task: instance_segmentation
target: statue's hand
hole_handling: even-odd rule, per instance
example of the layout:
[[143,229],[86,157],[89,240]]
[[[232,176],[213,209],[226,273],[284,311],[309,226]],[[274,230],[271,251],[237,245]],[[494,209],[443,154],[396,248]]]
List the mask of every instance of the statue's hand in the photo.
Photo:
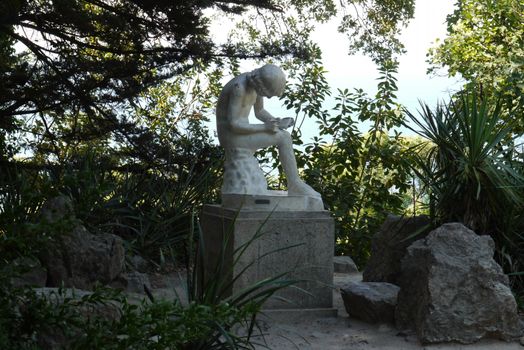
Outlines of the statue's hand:
[[282,130],[284,130],[290,127],[294,124],[294,119],[292,118],[279,118],[278,122],[279,124],[279,128]]
[[268,131],[272,133],[275,133],[279,131],[279,119],[273,119],[265,121],[265,125],[266,131]]

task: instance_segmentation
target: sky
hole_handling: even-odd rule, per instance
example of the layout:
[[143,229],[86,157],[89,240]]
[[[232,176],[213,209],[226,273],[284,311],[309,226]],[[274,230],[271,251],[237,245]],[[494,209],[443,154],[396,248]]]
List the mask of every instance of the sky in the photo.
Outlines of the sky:
[[[426,73],[429,67],[426,56],[429,48],[433,46],[437,38],[446,38],[446,16],[452,12],[454,1],[417,0],[414,17],[403,31],[401,39],[408,52],[399,58],[399,70],[397,76],[398,96],[398,102],[414,113],[418,108],[420,99],[431,106],[436,105],[437,101],[447,100],[453,91],[460,89],[461,83],[460,79],[447,77],[444,70],[437,76],[431,76]],[[327,71],[327,80],[333,92],[338,88],[361,88],[371,96],[375,95],[378,73],[376,67],[370,58],[359,54],[350,56],[346,53],[348,45],[346,36],[336,31],[339,20],[335,19],[327,23],[319,25],[313,34],[313,38],[319,45],[323,53],[323,65]],[[265,102],[266,109],[276,117],[294,117],[291,112],[282,108],[280,102],[274,98]],[[303,127],[303,141],[307,142],[317,132],[313,121],[305,123]],[[408,133],[406,129],[401,131]]]

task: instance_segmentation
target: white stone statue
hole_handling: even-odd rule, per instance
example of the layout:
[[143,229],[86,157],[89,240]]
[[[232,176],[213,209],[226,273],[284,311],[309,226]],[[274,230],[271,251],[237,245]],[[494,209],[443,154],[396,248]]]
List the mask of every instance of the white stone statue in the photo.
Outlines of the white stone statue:
[[[226,157],[222,193],[223,202],[226,195],[260,195],[273,196],[277,195],[309,197],[321,202],[320,195],[299,178],[296,162],[293,151],[291,135],[285,129],[293,124],[293,118],[275,118],[263,108],[263,97],[281,96],[285,88],[286,80],[284,72],[277,66],[271,64],[267,64],[251,72],[240,74],[227,83],[222,90],[218,100],[216,111],[218,137],[221,145],[225,150]],[[257,160],[253,155],[256,150],[268,147],[276,144],[280,159],[287,179],[288,187],[287,193],[267,190],[267,182]],[[255,117],[264,123],[250,124],[248,117],[253,106]]]

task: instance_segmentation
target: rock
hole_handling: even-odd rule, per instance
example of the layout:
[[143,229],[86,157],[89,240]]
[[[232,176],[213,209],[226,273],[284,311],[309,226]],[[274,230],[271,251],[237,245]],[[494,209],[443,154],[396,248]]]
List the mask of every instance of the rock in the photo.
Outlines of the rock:
[[399,291],[399,287],[390,283],[380,282],[350,282],[341,287],[341,293],[345,308],[350,316],[371,323],[394,323],[395,309],[397,302],[397,295]]
[[53,223],[57,222],[62,219],[69,217],[74,217],[74,211],[72,202],[69,197],[64,195],[59,196],[55,197],[48,200],[44,203],[40,211],[40,214],[44,222]]
[[134,255],[130,257],[129,256],[128,260],[133,270],[137,271],[141,273],[145,273],[149,271],[150,267],[150,265],[148,261],[139,255]]
[[378,232],[373,236],[371,244],[371,256],[363,272],[363,281],[372,282],[387,282],[397,284],[400,273],[400,263],[405,253],[407,247],[413,242],[426,236],[430,221],[427,216],[402,217],[392,215],[388,215]]
[[43,223],[58,224],[63,231],[66,227],[70,227],[70,232],[55,236],[55,241],[51,242],[48,248],[39,257],[47,271],[47,287],[63,286],[90,290],[96,282],[106,284],[112,281],[124,270],[124,249],[122,239],[116,235],[108,234],[94,235],[88,232],[84,226],[78,224],[74,214],[73,204],[69,197],[62,195],[49,199],[43,206],[40,213]]
[[136,293],[145,294],[145,287],[150,291],[152,290],[151,284],[148,275],[146,274],[135,271],[123,273],[111,284],[112,287],[119,288],[129,293]]
[[81,289],[92,289],[97,281],[105,285],[112,281],[123,271],[125,254],[122,238],[115,235],[109,234],[92,235],[83,226],[77,225],[71,233],[58,237],[42,255],[41,259],[48,272],[47,286],[52,287],[60,286],[63,282],[65,287],[75,287]]
[[401,329],[410,328],[415,329],[419,338],[422,343],[450,342],[473,343],[484,337],[494,337],[507,340],[518,336],[520,332],[517,311],[517,305],[508,285],[508,278],[504,275],[501,267],[493,260],[494,242],[489,236],[479,236],[461,224],[451,223],[444,225],[430,233],[425,239],[414,242],[407,250],[406,255],[402,261],[402,270],[396,315],[397,326]]
[[520,338],[520,343],[523,347],[524,346],[524,336]]
[[335,256],[333,260],[334,264],[334,272],[341,273],[357,273],[358,269],[356,265],[352,259],[348,256]]
[[93,292],[84,290],[68,288],[54,288],[46,287],[44,288],[35,288],[34,290],[37,295],[47,300],[53,307],[57,307],[64,303],[64,300],[68,300],[68,302],[74,301],[76,309],[79,315],[87,319],[94,316],[112,321],[118,321],[121,316],[121,304],[116,301],[112,300],[104,302],[99,302],[95,301],[77,304],[79,301],[87,297],[91,296]]
[[25,257],[16,259],[11,263],[16,267],[20,267],[22,273],[18,276],[13,278],[12,282],[15,287],[27,286],[38,287],[45,287],[47,279],[47,271],[41,264],[38,260]]
[[[95,317],[104,319],[113,322],[119,321],[121,316],[121,305],[115,301],[105,302],[95,302],[85,303],[79,302],[84,298],[89,296],[93,293],[83,290],[55,288],[34,288],[37,296],[47,300],[51,308],[60,308],[63,303],[66,300],[75,304],[74,308],[75,314],[80,316],[84,321]],[[70,324],[68,328],[68,332],[65,332],[63,328],[55,324],[51,326],[49,324],[36,332],[37,343],[41,349],[67,349],[71,347],[72,341],[76,335],[82,334],[85,331]],[[25,306],[22,302],[21,309]]]

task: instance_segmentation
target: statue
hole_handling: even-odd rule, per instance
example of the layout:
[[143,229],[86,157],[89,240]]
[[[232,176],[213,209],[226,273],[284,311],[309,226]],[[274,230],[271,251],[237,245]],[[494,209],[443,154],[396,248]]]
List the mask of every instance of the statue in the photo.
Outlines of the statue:
[[[286,196],[298,196],[313,197],[321,201],[320,195],[300,179],[293,150],[291,134],[284,130],[293,124],[293,118],[276,118],[264,109],[263,97],[281,96],[285,88],[286,80],[284,72],[277,66],[271,64],[267,64],[257,69],[238,75],[224,86],[219,97],[216,110],[218,139],[221,145],[225,150],[224,180],[222,188],[222,197],[229,194],[266,195],[275,195],[277,191],[267,191],[267,181],[257,161],[253,154],[256,150],[274,145],[278,147],[279,157],[287,179],[288,189]],[[253,106],[255,117],[264,123],[250,124],[248,117]]]

